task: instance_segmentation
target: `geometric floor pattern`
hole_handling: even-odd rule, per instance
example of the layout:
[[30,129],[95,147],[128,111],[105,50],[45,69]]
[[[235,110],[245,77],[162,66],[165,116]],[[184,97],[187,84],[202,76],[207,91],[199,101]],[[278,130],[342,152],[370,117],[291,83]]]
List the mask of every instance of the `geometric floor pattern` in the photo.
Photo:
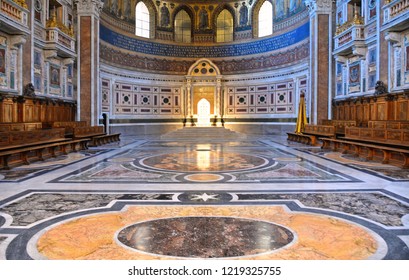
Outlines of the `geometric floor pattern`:
[[111,144],[6,171],[0,169],[0,259],[106,259],[110,260],[193,259],[255,259],[270,260],[310,259],[314,260],[329,259],[343,260],[372,259],[409,259],[409,175],[407,170],[375,162],[365,162],[337,153],[288,142],[280,137],[265,136],[244,141],[208,143],[163,141],[156,139],[135,139],[124,137],[120,144]]

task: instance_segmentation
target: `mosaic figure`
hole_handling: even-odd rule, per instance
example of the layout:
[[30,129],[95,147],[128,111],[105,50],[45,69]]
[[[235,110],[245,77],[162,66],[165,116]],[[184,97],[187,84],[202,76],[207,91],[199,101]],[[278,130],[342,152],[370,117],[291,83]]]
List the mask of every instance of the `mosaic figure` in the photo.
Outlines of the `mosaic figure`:
[[208,13],[204,6],[202,6],[202,8],[199,14],[199,29],[204,30],[202,29],[207,29],[209,25],[208,24]]
[[293,11],[297,9],[301,4],[300,0],[290,0],[290,6],[289,4],[290,11]]
[[277,18],[281,18],[285,15],[284,2],[285,1],[276,1],[276,16]]
[[161,26],[169,26],[170,22],[170,15],[169,10],[166,5],[166,3],[163,3],[163,5],[161,9]]
[[118,4],[117,0],[112,0],[110,10],[111,14],[112,14],[116,15],[118,11]]
[[239,23],[240,21],[240,26],[244,26],[247,25],[248,19],[248,9],[246,5],[245,6],[245,2],[242,2],[242,7],[241,7],[239,12],[240,14],[240,18]]
[[130,1],[130,0],[126,1],[125,0],[124,14],[124,18],[127,20],[129,20],[131,16]]

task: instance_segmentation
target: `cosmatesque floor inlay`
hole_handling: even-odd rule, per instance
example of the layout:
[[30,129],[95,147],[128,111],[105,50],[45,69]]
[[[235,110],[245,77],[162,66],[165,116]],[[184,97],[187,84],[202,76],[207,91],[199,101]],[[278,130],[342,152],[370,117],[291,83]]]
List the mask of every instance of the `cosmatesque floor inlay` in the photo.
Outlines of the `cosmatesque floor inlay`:
[[409,191],[407,183],[407,171],[391,165],[361,162],[347,156],[299,144],[287,143],[284,137],[272,135],[240,141],[212,143],[180,142],[126,137],[120,144],[110,145],[13,169],[9,172],[0,171],[0,259],[206,259],[210,258],[223,259],[398,259],[409,260]]
[[146,183],[187,183],[198,182],[206,183],[211,182],[234,183],[238,182],[255,183],[275,183],[312,182],[318,183],[325,182],[358,182],[358,179],[323,165],[315,163],[282,150],[260,143],[261,147],[228,145],[224,146],[220,144],[203,145],[181,144],[164,148],[169,152],[165,153],[160,149],[161,145],[155,146],[152,142],[148,147],[142,148],[130,149],[122,153],[85,167],[57,179],[52,182],[79,183],[108,183],[112,182],[119,183],[141,182]]
[[298,150],[312,154],[327,159],[344,164],[346,164],[352,167],[389,180],[394,181],[404,181],[409,182],[409,169],[403,169],[396,166],[391,165],[383,164],[379,162],[369,161],[347,154],[343,154],[339,152],[333,152],[330,150],[324,150],[313,148],[302,148],[304,149],[297,148]]

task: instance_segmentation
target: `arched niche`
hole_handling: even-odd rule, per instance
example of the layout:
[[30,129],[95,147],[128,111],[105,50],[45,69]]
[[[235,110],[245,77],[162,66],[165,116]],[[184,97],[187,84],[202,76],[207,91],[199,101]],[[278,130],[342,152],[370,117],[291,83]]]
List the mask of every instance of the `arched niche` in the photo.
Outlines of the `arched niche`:
[[213,62],[208,59],[203,58],[198,60],[193,64],[191,66],[186,76],[185,103],[185,115],[188,119],[192,117],[195,119],[199,119],[198,112],[199,114],[198,104],[202,99],[206,99],[210,104],[210,114],[213,119],[215,115],[218,118],[223,115],[222,108],[221,83],[221,76],[219,68]]

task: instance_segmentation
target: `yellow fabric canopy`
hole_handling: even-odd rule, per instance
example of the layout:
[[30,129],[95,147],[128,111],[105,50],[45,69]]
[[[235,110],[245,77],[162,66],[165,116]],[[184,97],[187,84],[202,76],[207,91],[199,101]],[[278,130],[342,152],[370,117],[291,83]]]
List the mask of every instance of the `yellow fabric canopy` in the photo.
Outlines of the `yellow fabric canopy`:
[[295,133],[300,134],[304,131],[304,128],[307,123],[306,108],[305,99],[304,94],[301,94],[300,98],[299,107],[298,113],[296,126]]

